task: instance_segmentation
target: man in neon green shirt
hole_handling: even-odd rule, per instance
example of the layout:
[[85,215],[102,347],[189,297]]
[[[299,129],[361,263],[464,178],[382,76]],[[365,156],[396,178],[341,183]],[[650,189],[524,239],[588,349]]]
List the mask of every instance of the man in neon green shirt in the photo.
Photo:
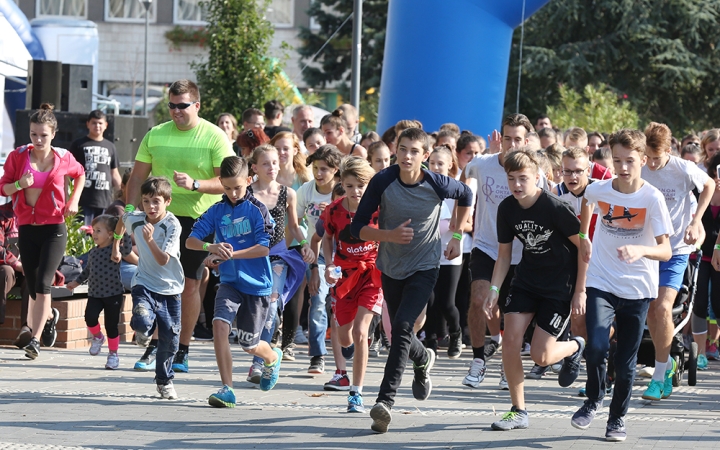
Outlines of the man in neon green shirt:
[[[185,280],[182,296],[182,312],[179,350],[173,363],[173,371],[187,372],[189,345],[200,311],[201,302],[199,289],[206,252],[186,249],[184,244],[196,219],[221,198],[223,190],[219,180],[220,166],[223,158],[234,155],[231,144],[222,130],[213,124],[199,117],[200,97],[197,85],[190,80],[178,80],[169,87],[169,107],[172,120],[154,127],[145,136],[138,151],[132,173],[127,185],[127,204],[140,205],[140,186],[151,173],[155,176],[165,176],[172,181],[172,201],[167,209],[177,217],[182,227],[181,242],[181,259]],[[153,370],[156,348],[154,339],[135,368]]]

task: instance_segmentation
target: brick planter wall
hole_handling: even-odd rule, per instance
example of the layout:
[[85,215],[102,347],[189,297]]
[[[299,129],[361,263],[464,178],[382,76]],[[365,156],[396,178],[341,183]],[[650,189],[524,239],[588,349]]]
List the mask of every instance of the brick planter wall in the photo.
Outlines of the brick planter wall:
[[[54,347],[72,349],[90,347],[90,335],[87,330],[84,318],[84,314],[87,301],[86,297],[76,298],[56,299],[52,300],[52,307],[57,308],[60,314],[60,318],[57,325],[58,336]],[[7,300],[5,324],[0,325],[0,344],[12,344],[19,332],[22,325],[20,321],[21,305],[21,300]],[[132,305],[131,295],[126,294],[120,319],[119,329],[121,342],[131,342],[133,333],[130,324]],[[99,322],[105,334],[104,319],[104,314],[100,314]]]

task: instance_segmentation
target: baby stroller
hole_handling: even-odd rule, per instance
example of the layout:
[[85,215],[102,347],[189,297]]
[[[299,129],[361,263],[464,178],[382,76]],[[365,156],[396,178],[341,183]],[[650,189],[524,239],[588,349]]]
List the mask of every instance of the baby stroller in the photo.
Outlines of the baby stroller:
[[[685,372],[687,372],[687,382],[689,386],[695,386],[697,379],[697,368],[698,348],[696,343],[692,342],[687,360],[685,355],[686,351],[683,342],[682,331],[690,319],[697,288],[698,271],[702,256],[702,250],[697,250],[692,255],[685,273],[683,283],[674,302],[672,312],[672,319],[675,326],[673,340],[671,346],[670,354],[677,364],[677,369],[673,379],[673,386],[677,387],[681,385]],[[648,366],[654,366],[655,362],[654,348],[650,334],[646,326],[638,354],[638,363]]]

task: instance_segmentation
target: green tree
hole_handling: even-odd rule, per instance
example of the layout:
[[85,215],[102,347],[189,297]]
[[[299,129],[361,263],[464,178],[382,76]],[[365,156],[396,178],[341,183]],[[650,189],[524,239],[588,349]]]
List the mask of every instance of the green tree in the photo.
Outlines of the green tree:
[[[365,101],[377,103],[377,94],[372,92],[379,91],[384,51],[388,4],[388,0],[364,0],[363,5],[362,49],[361,62],[361,116]],[[315,88],[322,88],[335,84],[341,96],[348,97],[350,92],[352,49],[352,19],[350,19],[322,51],[303,72],[303,78],[308,85]],[[301,65],[305,65],[353,11],[353,0],[317,0],[311,3],[308,13],[319,26],[319,31],[302,27],[299,36],[303,43],[297,50],[301,57]],[[369,113],[363,122],[366,127],[374,127],[375,117],[369,109]]]
[[[714,0],[552,0],[525,23],[520,110],[533,117],[547,111],[548,106],[558,104],[560,85],[579,91],[589,84],[605,84],[613,91],[625,95],[644,123],[652,120],[667,123],[678,135],[690,130],[703,129],[717,124],[713,111],[720,104],[720,86],[716,81],[720,75],[720,53],[716,50],[720,3]],[[506,96],[506,107],[510,112],[515,110],[517,83],[519,39],[519,28],[515,33]]]
[[559,90],[559,100],[557,106],[549,106],[547,112],[555,126],[562,128],[577,126],[589,131],[611,132],[624,128],[637,128],[639,124],[638,114],[633,110],[627,102],[619,102],[617,94],[611,91],[604,85],[597,86],[587,85],[581,94],[565,85],[560,85]]
[[[251,107],[261,108],[266,101],[275,98],[286,100],[289,95],[288,88],[284,88],[278,83],[284,60],[271,59],[269,49],[274,32],[274,26],[263,17],[270,0],[215,0],[203,2],[207,12],[207,37],[206,46],[209,52],[207,60],[193,65],[202,94],[202,102],[201,115],[209,120],[214,121],[220,112],[229,112],[239,117],[244,109]],[[287,44],[283,43],[282,50],[288,49]]]

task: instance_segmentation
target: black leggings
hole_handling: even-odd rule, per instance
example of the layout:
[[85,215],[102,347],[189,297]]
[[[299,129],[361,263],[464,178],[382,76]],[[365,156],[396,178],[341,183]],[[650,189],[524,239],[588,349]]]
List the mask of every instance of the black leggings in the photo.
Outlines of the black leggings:
[[104,310],[104,316],[105,328],[108,338],[117,338],[119,335],[119,327],[120,315],[123,307],[124,297],[123,293],[115,296],[102,298],[93,297],[89,297],[86,305],[85,314],[85,320],[88,327],[93,327],[97,326],[100,313]]
[[447,322],[450,334],[456,334],[461,331],[460,324],[459,312],[456,306],[456,292],[459,280],[461,276],[463,267],[462,265],[440,265],[438,278],[428,303],[427,318],[427,322],[425,328],[427,336],[438,339],[445,336],[438,336],[443,330],[443,317]]
[[[720,315],[720,272],[714,270],[710,262],[702,261],[699,267],[696,296],[694,300],[693,313],[701,319],[706,319],[708,316],[708,303],[712,304],[712,309],[716,316]],[[712,288],[708,287],[712,283]]]
[[31,225],[23,225],[19,227],[18,245],[28,287],[32,298],[36,298],[36,294],[50,294],[55,274],[61,262],[66,249],[67,233],[65,223],[35,226]]

